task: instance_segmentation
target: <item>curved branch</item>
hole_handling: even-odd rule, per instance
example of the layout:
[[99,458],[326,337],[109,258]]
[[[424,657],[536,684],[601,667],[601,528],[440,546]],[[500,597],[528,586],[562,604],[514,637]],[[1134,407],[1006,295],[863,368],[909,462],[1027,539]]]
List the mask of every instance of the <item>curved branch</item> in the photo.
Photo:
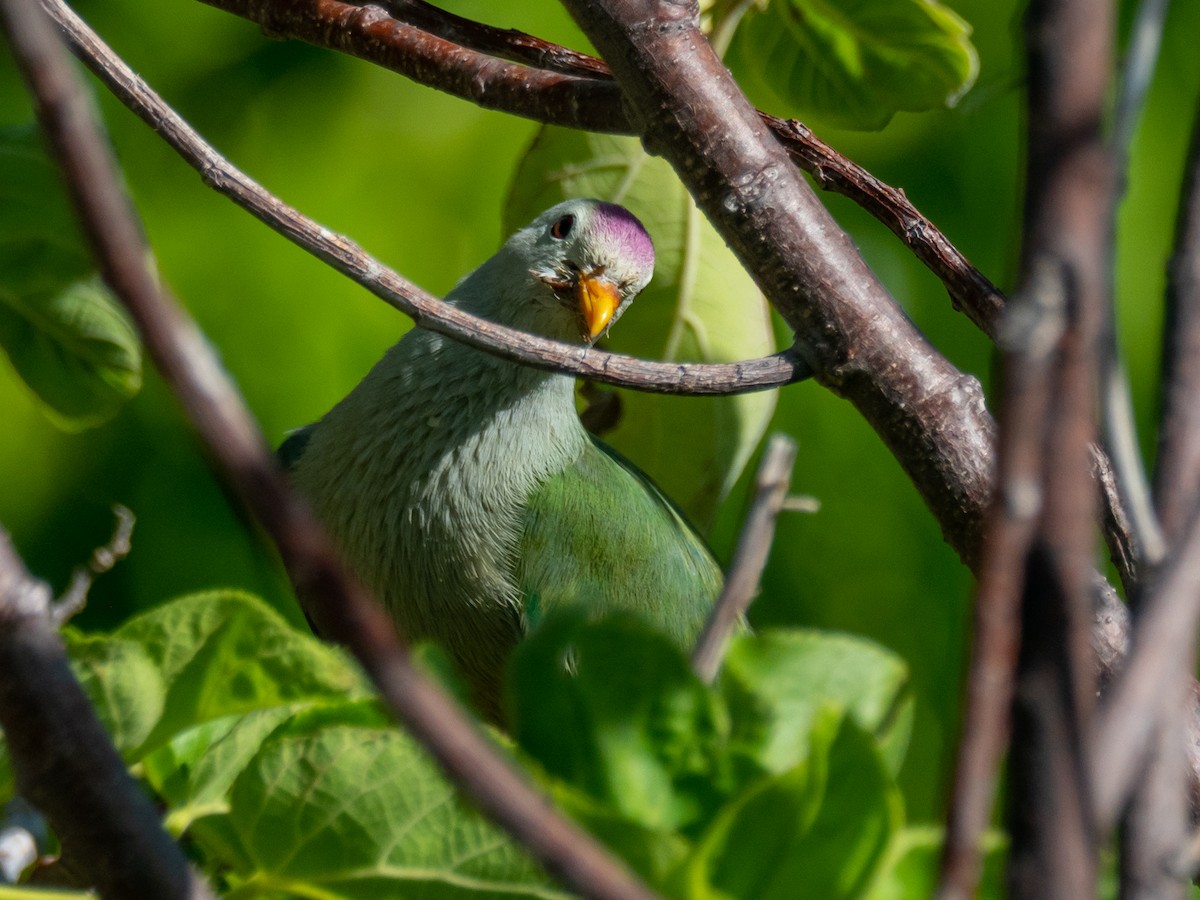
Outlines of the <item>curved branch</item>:
[[[271,34],[334,49],[403,74],[416,81],[493,109],[551,124],[603,132],[633,134],[620,90],[603,62],[529,36],[450,16],[416,0],[394,0],[386,4],[398,18],[389,18],[379,7],[351,5],[340,0],[201,0],[207,4],[254,21]],[[758,113],[798,166],[813,176],[821,187],[847,196],[891,229],[944,284],[955,306],[993,338],[1005,298],[904,195],[832,149],[801,123]],[[496,56],[516,61],[517,65],[501,63]]]
[[808,378],[811,371],[793,349],[765,357],[733,363],[672,363],[648,361],[573,344],[549,340],[484,320],[440,301],[373,258],[352,240],[333,232],[279,200],[221,156],[122,61],[62,0],[44,0],[44,5],[63,32],[72,51],[129,108],[155,130],[207,183],[277,232],[411,318],[417,324],[492,354],[549,370],[571,373],[589,379],[650,392],[701,395],[734,394],[778,387]]
[[[553,873],[582,894],[600,897],[651,900],[653,893],[578,826],[556,812],[446,694],[416,668],[383,608],[346,572],[309,508],[297,498],[273,459],[254,420],[194,322],[160,288],[145,261],[148,255],[135,214],[120,188],[114,164],[95,123],[84,89],[47,23],[38,64],[47,76],[33,85],[42,125],[63,173],[73,203],[105,279],[130,312],[159,371],[182,404],[226,482],[257,517],[274,540],[307,611],[320,629],[354,653],[385,699],[460,786]],[[3,0],[9,7],[24,4],[41,20],[37,0]],[[175,891],[152,896],[179,897]]]

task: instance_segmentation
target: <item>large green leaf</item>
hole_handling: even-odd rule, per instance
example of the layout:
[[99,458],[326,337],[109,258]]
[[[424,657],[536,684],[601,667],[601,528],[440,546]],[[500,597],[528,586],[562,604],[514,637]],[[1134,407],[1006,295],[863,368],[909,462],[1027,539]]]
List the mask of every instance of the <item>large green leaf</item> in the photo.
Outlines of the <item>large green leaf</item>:
[[785,773],[767,779],[740,795],[716,818],[688,864],[681,869],[672,894],[689,898],[752,897],[756,900],[859,900],[884,859],[890,840],[902,821],[902,801],[871,736],[832,709],[819,714],[810,733],[811,745],[805,760]]
[[861,129],[880,129],[899,111],[921,111],[954,104],[972,86],[978,73],[978,56],[969,38],[971,27],[947,7],[933,0],[770,0],[749,10],[735,32],[726,61],[752,100],[776,114],[818,118],[831,125]]
[[[866,895],[866,900],[917,900],[934,896],[937,885],[941,848],[944,834],[942,828],[931,826],[906,827],[895,835],[882,870]],[[1005,896],[1003,870],[1007,842],[1002,835],[992,832],[984,836],[983,869],[976,895],[979,900],[1000,900]]]
[[131,761],[199,725],[258,710],[366,693],[361,676],[338,652],[295,630],[258,598],[240,591],[224,590],[190,595],[155,608],[128,621],[109,637],[82,637],[68,632],[68,646],[81,679],[121,751]]
[[631,619],[616,617],[590,625],[572,614],[548,618],[518,650],[510,668],[513,733],[520,746],[555,777],[563,779],[621,816],[646,828],[686,830],[719,805],[729,787],[722,775],[721,753],[726,720],[718,702],[696,678],[678,649],[664,636]]
[[232,786],[227,824],[243,861],[243,895],[291,896],[374,900],[385,896],[432,900],[466,897],[565,898],[533,862],[493,825],[465,806],[418,743],[395,729],[329,725],[312,731],[300,727],[295,734],[282,733],[268,742]]
[[[767,305],[748,275],[692,201],[689,194],[664,160],[647,156],[636,139],[544,127],[518,169],[504,213],[507,232],[524,225],[544,209],[566,198],[588,196],[623,204],[643,222],[654,241],[657,258],[654,279],[605,342],[605,348],[649,359],[727,362],[770,354],[774,348]],[[703,530],[709,527],[717,504],[727,495],[764,432],[774,408],[774,392],[715,398],[671,397],[622,390],[620,424],[602,436],[651,475]]]
[[834,706],[847,711],[859,726],[874,736],[891,772],[897,772],[904,757],[914,712],[907,665],[898,656],[873,643],[853,636],[814,631],[782,630],[735,637],[726,655],[720,683],[731,710],[734,747],[766,772],[778,774],[795,765],[806,751],[811,720],[822,709]]
[[52,420],[69,431],[94,426],[110,419],[141,386],[141,347],[131,321],[104,285],[91,275],[92,263],[73,220],[54,167],[38,147],[34,133],[26,128],[0,131],[0,344],[24,382],[39,396]]

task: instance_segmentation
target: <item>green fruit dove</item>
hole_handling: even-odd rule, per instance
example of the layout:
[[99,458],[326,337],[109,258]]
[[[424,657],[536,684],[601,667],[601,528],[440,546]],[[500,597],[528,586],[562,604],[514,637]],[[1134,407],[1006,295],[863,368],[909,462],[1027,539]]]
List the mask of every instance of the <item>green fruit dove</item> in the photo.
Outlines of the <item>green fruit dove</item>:
[[[432,639],[450,654],[481,712],[499,721],[502,671],[513,647],[549,609],[572,606],[594,617],[617,611],[637,614],[690,650],[721,587],[722,575],[703,540],[645,473],[585,431],[575,410],[574,379],[503,360],[428,330],[414,329],[399,341],[355,388],[320,421],[289,436],[278,453],[353,569],[386,605],[400,632],[411,640]],[[445,301],[481,317],[553,339],[590,345],[615,322],[652,277],[655,247],[642,225],[630,212],[612,203],[582,199],[558,204],[515,233],[498,252],[457,284]]]

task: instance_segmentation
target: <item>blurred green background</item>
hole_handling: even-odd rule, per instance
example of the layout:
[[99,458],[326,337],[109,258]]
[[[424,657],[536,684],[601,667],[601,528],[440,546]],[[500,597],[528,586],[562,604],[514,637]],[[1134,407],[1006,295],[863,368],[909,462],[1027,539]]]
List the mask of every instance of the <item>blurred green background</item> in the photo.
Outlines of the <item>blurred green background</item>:
[[[147,6],[134,0],[78,3],[79,11],[175,108],[229,158],[281,198],[342,233],[430,291],[441,294],[501,242],[501,204],[537,125],[477,108],[363,63],[296,43],[273,42],[245,21],[189,0]],[[879,440],[849,406],[810,383],[783,390],[772,427],[795,436],[801,448],[793,487],[822,501],[819,515],[785,515],[753,619],[756,625],[795,624],[864,634],[898,651],[910,662],[917,701],[916,731],[902,776],[911,822],[940,816],[956,729],[972,584],[917,495]],[[99,629],[172,596],[202,588],[235,586],[259,592],[297,622],[301,622],[274,556],[216,483],[161,381],[149,373],[144,391],[106,426],[72,436],[51,425],[6,362],[0,362],[0,517],[32,569],[59,587],[111,530],[110,504],[124,502],[139,516],[132,556],[97,584],[80,624]],[[409,325],[405,318],[277,236],[205,187],[163,142],[100,89],[96,94],[165,279],[197,317],[273,442],[329,409]],[[818,130],[822,137],[909,196],[994,282],[1010,288],[1019,240],[1022,69],[1018,41],[1021,4],[962,0],[949,4],[971,23],[982,64],[978,83],[954,111],[899,115],[879,134]],[[1192,46],[1200,28],[1200,3],[1177,0],[1168,23],[1162,58],[1137,138],[1117,257],[1121,324],[1147,449],[1151,451],[1162,290],[1184,155],[1200,81],[1200,57]],[[899,301],[942,353],[989,385],[990,347],[965,317],[953,312],[944,290],[882,226],[839,197],[822,195]],[[587,45],[558,3],[463,2],[445,3],[456,12],[586,49]],[[0,55],[0,125],[29,121],[29,108],[6,55]],[[741,489],[725,505],[712,539],[726,560],[746,498]],[[636,309],[619,327],[636,328]]]

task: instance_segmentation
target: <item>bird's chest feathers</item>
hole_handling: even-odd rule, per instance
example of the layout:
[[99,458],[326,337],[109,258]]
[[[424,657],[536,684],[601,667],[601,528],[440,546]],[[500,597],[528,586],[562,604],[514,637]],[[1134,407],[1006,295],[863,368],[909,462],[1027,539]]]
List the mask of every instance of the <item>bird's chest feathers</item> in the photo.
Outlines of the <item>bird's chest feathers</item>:
[[482,366],[402,366],[378,372],[373,385],[330,415],[359,420],[338,422],[329,432],[373,437],[338,447],[313,447],[314,451],[331,455],[322,469],[338,469],[352,483],[353,503],[343,493],[322,513],[363,578],[384,598],[402,624],[417,636],[437,634],[465,608],[517,607],[521,597],[514,573],[527,502],[539,485],[577,459],[587,439],[574,410],[572,381],[490,361]]

